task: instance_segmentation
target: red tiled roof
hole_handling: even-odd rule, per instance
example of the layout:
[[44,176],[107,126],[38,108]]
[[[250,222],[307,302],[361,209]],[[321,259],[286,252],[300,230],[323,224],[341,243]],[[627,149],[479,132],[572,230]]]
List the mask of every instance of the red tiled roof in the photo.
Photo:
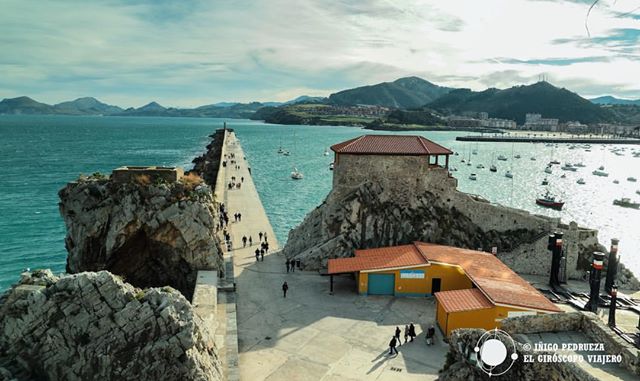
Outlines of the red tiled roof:
[[492,254],[472,250],[426,243],[416,242],[415,244],[418,249],[428,261],[446,263],[460,266],[476,286],[494,303],[543,310],[553,312],[560,312],[561,310],[538,291]]
[[436,292],[435,296],[439,304],[444,308],[445,312],[457,312],[491,308],[494,306],[479,289],[463,289],[459,290],[453,290],[440,292]]
[[354,251],[356,257],[331,259],[328,260],[328,273],[333,274],[372,270],[379,269],[405,267],[420,265],[428,265],[428,261],[424,258],[415,245],[407,245]]
[[452,154],[452,151],[438,144],[420,136],[398,135],[365,135],[331,146],[332,151],[341,154],[361,154],[384,155],[447,155]]

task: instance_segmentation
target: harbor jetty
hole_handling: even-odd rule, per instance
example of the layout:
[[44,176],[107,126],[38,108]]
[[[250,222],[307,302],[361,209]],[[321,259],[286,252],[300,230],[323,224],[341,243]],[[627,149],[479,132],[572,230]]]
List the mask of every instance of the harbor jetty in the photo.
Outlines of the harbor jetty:
[[460,136],[456,137],[456,141],[477,142],[500,142],[523,143],[558,143],[581,144],[615,144],[640,145],[640,139],[626,138],[613,138],[591,137],[557,137],[549,135],[541,136],[528,136],[524,135],[512,136],[499,136],[495,135],[487,136],[482,135],[480,136]]

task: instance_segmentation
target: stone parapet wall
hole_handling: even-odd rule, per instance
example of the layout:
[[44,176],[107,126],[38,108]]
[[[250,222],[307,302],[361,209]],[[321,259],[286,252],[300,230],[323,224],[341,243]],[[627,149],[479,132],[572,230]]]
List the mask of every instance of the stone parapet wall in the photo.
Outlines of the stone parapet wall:
[[166,182],[173,183],[178,181],[183,177],[184,173],[183,169],[178,167],[139,166],[127,166],[123,167],[120,167],[112,171],[111,180],[118,183],[122,183],[138,181],[141,176],[149,176],[150,181],[154,182],[160,179]]
[[502,329],[512,335],[519,334],[526,334],[556,332],[578,331],[582,332],[591,339],[593,343],[603,343],[607,354],[614,355],[620,355],[622,358],[621,366],[630,371],[640,376],[640,361],[637,349],[622,339],[606,325],[602,321],[597,315],[589,312],[573,312],[573,313],[539,315],[524,316],[504,319],[501,324]]

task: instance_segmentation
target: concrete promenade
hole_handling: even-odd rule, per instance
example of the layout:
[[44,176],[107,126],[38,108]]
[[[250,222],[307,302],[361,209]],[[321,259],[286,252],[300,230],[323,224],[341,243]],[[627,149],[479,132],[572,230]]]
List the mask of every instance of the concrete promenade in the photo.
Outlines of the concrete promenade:
[[[222,177],[225,181],[224,202],[231,219],[229,229],[233,242],[233,258],[236,287],[237,318],[239,349],[239,374],[242,380],[434,380],[443,364],[448,347],[439,336],[435,345],[427,347],[424,340],[424,331],[434,319],[433,301],[427,301],[423,298],[363,297],[355,294],[355,282],[347,277],[335,279],[335,295],[329,295],[329,279],[316,273],[299,271],[287,274],[284,257],[277,252],[278,244],[249,173],[242,149],[234,134],[230,133],[225,150],[227,154],[233,153],[240,170],[228,161]],[[389,342],[396,326],[403,326],[414,321],[418,335],[415,342],[398,347],[399,355],[387,356]],[[258,247],[260,231],[267,232],[270,250],[263,261],[256,262],[254,251]],[[245,179],[240,189],[227,189],[232,176]],[[252,236],[255,245],[243,248],[241,237]],[[289,283],[289,291],[285,300],[281,287],[284,280]],[[242,212],[242,222],[233,223],[233,213]]]

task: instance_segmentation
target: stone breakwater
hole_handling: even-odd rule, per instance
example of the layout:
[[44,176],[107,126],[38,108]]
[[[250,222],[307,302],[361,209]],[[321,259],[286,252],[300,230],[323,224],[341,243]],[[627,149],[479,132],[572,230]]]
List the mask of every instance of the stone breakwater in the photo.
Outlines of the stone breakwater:
[[[596,230],[579,227],[576,223],[563,224],[560,220],[494,204],[475,196],[458,191],[456,180],[450,177],[445,169],[429,169],[426,174],[404,173],[400,164],[394,162],[387,165],[384,161],[371,163],[358,159],[354,170],[335,173],[333,189],[322,204],[310,212],[300,225],[290,231],[287,243],[283,251],[288,258],[299,258],[306,269],[315,270],[326,268],[328,259],[352,256],[355,249],[362,249],[410,243],[414,241],[423,241],[474,249],[480,248],[489,251],[496,246],[499,258],[515,271],[522,274],[549,275],[551,262],[547,248],[547,235],[554,231],[563,231],[567,261],[567,273],[570,278],[580,279],[589,268],[593,251],[607,251],[598,241]],[[640,282],[622,265],[617,281],[621,288],[640,289]],[[385,174],[383,168],[396,168],[397,173]],[[369,173],[375,180],[367,179]]]
[[106,272],[76,274],[57,278],[49,270],[23,274],[19,283],[6,292],[0,300],[0,379],[101,380],[221,380],[221,370],[212,333],[207,331],[189,303],[181,293],[169,287],[142,290],[125,283],[118,277]]
[[106,270],[124,277],[126,281],[138,287],[173,286],[190,299],[194,287],[197,270],[221,269],[222,255],[215,233],[218,211],[209,186],[181,181],[170,183],[159,182],[155,183],[137,182],[117,183],[105,178],[89,177],[70,183],[59,192],[60,201],[59,208],[67,229],[65,244],[68,252],[67,273]]
[[225,130],[221,130],[219,129],[213,134],[209,136],[212,140],[206,147],[207,151],[202,155],[196,158],[191,162],[195,165],[193,171],[198,173],[204,180],[208,184],[212,186],[216,183],[218,173],[222,159],[223,144],[225,137]]

